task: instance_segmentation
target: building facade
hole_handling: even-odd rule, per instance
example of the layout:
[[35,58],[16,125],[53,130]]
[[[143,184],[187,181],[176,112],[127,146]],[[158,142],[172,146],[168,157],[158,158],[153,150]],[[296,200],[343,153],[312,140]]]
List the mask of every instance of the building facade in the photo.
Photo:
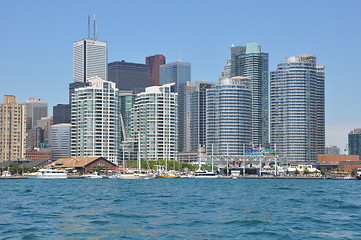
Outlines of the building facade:
[[58,104],[55,106],[53,106],[53,124],[67,123],[71,123],[71,105],[69,104]]
[[0,162],[4,161],[8,161],[20,159],[23,159],[25,155],[26,137],[26,106],[18,104],[15,97],[16,96],[6,95],[4,97],[4,103],[0,105]]
[[199,147],[205,147],[206,143],[206,133],[207,135],[206,126],[206,91],[211,88],[214,84],[207,81],[196,81],[192,82],[186,82],[185,99],[185,103],[184,140],[183,144],[184,148],[182,152],[194,152],[198,154]]
[[206,155],[242,155],[245,148],[249,148],[251,145],[251,100],[252,96],[251,89],[251,80],[246,77],[233,77],[220,79],[219,83],[212,88],[207,90],[206,95]]
[[87,77],[88,78],[97,76],[105,80],[107,79],[107,42],[100,41],[91,39],[84,39],[80,41],[74,42],[73,47],[73,78],[74,82],[86,82]]
[[[261,51],[261,46],[254,42],[246,43],[246,46],[231,46],[231,66],[230,73],[231,77],[238,76],[244,76],[251,79],[252,97],[252,144],[255,146],[260,146],[269,147],[269,99],[268,89],[269,87],[269,54]],[[226,77],[229,73],[229,67],[226,66],[223,73]]]
[[285,62],[278,65],[277,71],[271,71],[271,92],[270,96],[271,102],[271,146],[275,147],[282,160],[288,163],[303,164],[317,162],[317,154],[324,154],[325,148],[325,89],[324,66],[316,66],[316,57],[313,55],[300,55],[298,56],[286,58]]
[[159,86],[160,84],[160,67],[161,65],[166,64],[166,58],[164,55],[159,54],[155,55],[146,57],[146,63],[148,66],[148,86]]
[[349,155],[358,155],[360,158],[361,160],[361,128],[356,128],[358,129],[355,129],[348,134],[348,145]]
[[71,124],[69,123],[63,123],[59,124],[55,124],[51,126],[50,131],[50,143],[52,155],[52,160],[56,160],[60,158],[68,158],[70,157],[71,141],[70,143],[71,131]]
[[116,164],[119,159],[120,133],[119,95],[119,90],[115,87],[115,83],[104,80],[98,77],[94,77],[87,79],[90,85],[82,88],[77,88],[72,96],[71,115],[71,157],[79,157],[102,156]]
[[24,105],[26,106],[27,126],[27,130],[29,130],[37,126],[37,121],[44,117],[48,117],[48,103],[44,102],[43,99],[37,98],[29,98],[29,99],[25,101]]
[[336,146],[326,146],[325,150],[325,154],[328,155],[339,155],[340,153],[340,149]]
[[174,84],[167,84],[160,86],[154,86],[146,88],[145,92],[139,93],[135,99],[133,119],[133,138],[139,141],[139,153],[141,159],[150,160],[164,159],[169,160],[176,160],[178,151],[177,116],[177,94],[174,88]]

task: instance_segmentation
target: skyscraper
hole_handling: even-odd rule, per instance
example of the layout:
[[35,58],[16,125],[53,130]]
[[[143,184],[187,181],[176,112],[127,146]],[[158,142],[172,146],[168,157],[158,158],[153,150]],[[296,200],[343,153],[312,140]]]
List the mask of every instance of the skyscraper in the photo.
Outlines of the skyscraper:
[[164,84],[175,83],[175,89],[178,94],[178,141],[179,141],[178,145],[178,149],[181,153],[185,151],[184,144],[185,130],[186,132],[185,125],[185,94],[186,82],[191,81],[191,63],[188,63],[179,61],[177,62],[171,63],[160,66],[160,81],[162,85]]
[[120,131],[119,96],[119,90],[115,87],[115,83],[103,80],[98,77],[92,77],[86,80],[91,85],[75,89],[71,102],[71,157],[101,156],[116,164],[119,159]]
[[206,90],[211,88],[214,84],[207,81],[196,81],[192,82],[186,82],[185,99],[185,115],[184,130],[185,128],[184,137],[184,147],[183,152],[198,152],[199,146],[205,147],[206,143]]
[[48,113],[48,104],[41,99],[39,98],[29,98],[29,99],[25,101],[24,105],[26,105],[27,126],[27,130],[37,126],[37,121],[41,119],[43,117],[47,117]]
[[74,42],[73,49],[73,76],[74,82],[86,82],[86,78],[97,76],[105,80],[107,79],[107,42],[100,41],[91,39],[84,39],[80,41]]
[[206,151],[207,155],[236,155],[242,155],[244,151],[244,148],[249,148],[251,145],[251,97],[251,80],[246,77],[234,77],[230,78],[221,78],[218,83],[212,88],[207,90],[206,95],[206,129],[207,133],[206,138]]
[[56,160],[60,158],[69,158],[70,156],[70,150],[71,146],[70,142],[71,128],[71,124],[67,123],[62,123],[60,124],[56,124],[51,126],[50,129],[50,141],[52,156],[52,160]]
[[0,105],[0,162],[5,161],[15,160],[24,158],[25,154],[26,124],[26,106],[18,104],[15,97],[16,96],[6,95],[4,97],[4,103]]
[[139,93],[135,99],[133,121],[133,138],[139,140],[139,151],[141,159],[150,160],[164,159],[171,160],[176,160],[178,151],[177,148],[178,141],[177,140],[177,93],[175,93],[174,85],[173,83],[160,86],[154,86],[146,88],[145,92]]
[[355,129],[348,134],[348,143],[349,155],[359,155],[359,156],[361,160],[361,130],[360,128],[356,128],[358,129]]
[[136,93],[143,92],[147,86],[148,88],[148,65],[145,64],[133,63],[122,61],[113,62],[108,64],[108,80],[116,83],[116,87],[120,90],[132,90]]
[[159,54],[155,55],[146,57],[146,63],[148,66],[148,86],[159,86],[160,84],[160,66],[164,64],[166,64],[166,59],[164,55]]
[[57,105],[53,107],[53,124],[67,123],[71,123],[71,108],[70,104],[57,104]]
[[[268,53],[261,52],[261,46],[253,42],[249,42],[245,47],[241,46],[231,46],[231,77],[238,76],[244,76],[251,79],[252,99],[252,143],[255,147],[261,145],[267,147],[269,144],[269,122],[268,109],[269,105],[268,100],[268,86],[269,88],[268,79],[269,70],[268,57]],[[226,67],[224,73],[226,77],[229,73],[229,67]]]
[[316,56],[312,55],[300,55],[298,56],[286,58],[285,62],[278,65],[277,71],[271,71],[271,92],[270,96],[271,104],[271,146],[276,148],[283,161],[289,163],[308,163],[317,162],[317,154],[324,154],[325,148],[325,87],[324,66],[316,66]]

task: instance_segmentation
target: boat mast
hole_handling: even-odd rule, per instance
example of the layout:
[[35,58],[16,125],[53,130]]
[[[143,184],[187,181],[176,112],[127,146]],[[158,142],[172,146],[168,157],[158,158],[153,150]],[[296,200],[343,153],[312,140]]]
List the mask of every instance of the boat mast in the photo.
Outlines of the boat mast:
[[139,131],[138,138],[138,169],[140,173],[141,167],[140,152],[140,133]]

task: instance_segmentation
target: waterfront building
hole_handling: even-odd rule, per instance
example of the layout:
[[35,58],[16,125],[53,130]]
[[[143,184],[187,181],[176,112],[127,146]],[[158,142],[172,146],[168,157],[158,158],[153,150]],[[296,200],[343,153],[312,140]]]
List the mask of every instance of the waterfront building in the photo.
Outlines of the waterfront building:
[[356,128],[348,134],[348,146],[349,154],[352,155],[358,155],[360,158],[361,160],[361,128]]
[[271,146],[275,146],[282,160],[287,163],[297,164],[312,163],[317,162],[317,154],[324,154],[325,148],[325,94],[324,90],[325,86],[324,66],[316,66],[316,56],[312,55],[300,55],[287,58],[285,62],[278,65],[277,71],[271,71],[271,92],[270,96],[271,106]]
[[25,154],[26,138],[26,106],[17,103],[15,96],[5,95],[4,98],[4,103],[0,105],[0,162],[21,159],[23,159]]
[[148,65],[145,64],[133,63],[122,61],[117,61],[108,64],[108,80],[116,83],[116,87],[120,90],[132,90],[136,93],[142,92],[148,85]]
[[71,123],[71,105],[69,104],[57,104],[57,105],[53,107],[53,124],[67,123]]
[[252,103],[251,82],[250,78],[244,77],[221,78],[218,83],[212,89],[207,89],[206,94],[206,152],[208,156],[213,155],[242,155],[245,149],[251,148],[251,104]]
[[200,146],[204,147],[206,144],[206,133],[207,135],[206,126],[206,91],[211,88],[214,84],[207,81],[196,81],[192,82],[187,82],[185,92],[185,111],[184,118],[185,116],[184,125],[184,142],[183,144],[184,148],[182,152],[192,152],[198,154],[198,150]]
[[104,80],[98,77],[92,77],[87,79],[89,86],[74,89],[74,94],[72,95],[71,108],[71,156],[76,157],[101,156],[116,164],[119,158],[120,134],[119,94],[119,90],[115,87],[115,83]]
[[185,96],[186,82],[191,82],[191,63],[188,63],[179,61],[177,62],[171,63],[160,66],[160,81],[162,85],[164,84],[175,83],[175,89],[178,94],[178,142],[179,140],[178,147],[178,151],[181,152],[185,151],[184,141],[185,137],[185,130],[186,132],[185,125]]
[[43,99],[37,98],[29,98],[29,99],[25,101],[24,105],[26,106],[26,111],[27,121],[26,125],[28,130],[32,129],[32,128],[37,126],[37,121],[44,117],[48,116],[48,103],[44,102]]
[[177,93],[175,92],[174,83],[158,86],[147,87],[144,92],[137,94],[134,105],[133,124],[133,138],[139,142],[139,151],[141,159],[150,160],[164,159],[169,160],[176,160],[177,158],[178,141],[177,128]]
[[55,124],[50,127],[50,143],[52,155],[52,160],[56,160],[60,158],[69,158],[70,156],[71,142],[70,143],[71,129],[71,124],[67,123],[62,123],[60,124]]
[[161,65],[166,64],[166,58],[164,55],[159,54],[155,55],[146,57],[146,63],[148,66],[148,86],[159,86],[160,84],[160,67]]
[[328,155],[340,155],[340,149],[336,146],[326,146],[325,150],[325,154]]
[[[252,101],[252,143],[255,147],[260,145],[267,148],[269,145],[269,93],[268,95],[269,82],[268,78],[269,74],[269,54],[261,51],[261,46],[254,42],[246,43],[246,46],[231,46],[231,64],[230,75],[231,77],[238,76],[244,76],[251,79]],[[228,61],[223,73],[226,77],[229,73]]]
[[92,39],[87,38],[79,41],[74,42],[73,47],[73,78],[74,82],[86,82],[88,78],[97,76],[102,79],[107,80],[107,42],[100,41]]
[[132,136],[132,113],[135,100],[136,96],[132,91],[120,90],[119,93],[119,105],[121,117],[121,121],[122,129],[121,127],[122,134],[121,139],[122,141],[126,139],[127,138],[131,138]]

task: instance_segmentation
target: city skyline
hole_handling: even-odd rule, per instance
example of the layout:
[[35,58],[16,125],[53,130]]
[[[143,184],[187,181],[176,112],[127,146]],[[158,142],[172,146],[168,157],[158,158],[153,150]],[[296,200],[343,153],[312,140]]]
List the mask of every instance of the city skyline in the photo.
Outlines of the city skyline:
[[[189,1],[185,4],[175,3],[172,7],[161,1],[152,4],[144,1],[123,4],[121,10],[115,2],[112,8],[100,3],[92,2],[88,4],[72,3],[70,8],[70,1],[55,3],[40,2],[28,3],[24,1],[20,8],[12,2],[3,3],[0,16],[0,20],[6,23],[2,31],[16,48],[10,48],[4,43],[0,48],[6,58],[0,59],[5,81],[0,95],[15,95],[20,103],[31,97],[44,99],[49,105],[49,112],[53,106],[67,102],[68,84],[72,82],[72,43],[87,37],[87,14],[96,14],[99,40],[108,42],[109,50],[108,62],[124,60],[128,62],[144,63],[144,57],[161,53],[167,57],[167,62],[175,62],[179,57],[184,61],[192,63],[192,81],[207,80],[215,83],[223,70],[224,64],[229,57],[229,49],[232,44],[241,45],[254,41],[262,46],[262,50],[270,54],[270,71],[276,70],[276,66],[287,57],[303,54],[316,54],[319,63],[326,66],[326,145],[336,145],[343,149],[347,142],[347,134],[353,129],[361,126],[361,113],[352,110],[353,103],[360,101],[357,91],[359,85],[357,68],[360,49],[356,46],[360,39],[360,34],[356,27],[361,17],[356,13],[361,5],[358,1],[350,1],[346,4],[325,1],[294,3],[286,3],[281,1],[253,3],[242,3],[235,1],[223,3],[211,3],[206,7],[201,3],[194,3]],[[243,24],[254,12],[245,10],[242,14],[238,13],[239,8],[246,9],[257,9],[262,17],[247,25]],[[143,22],[152,15],[159,24],[158,28],[146,29]],[[120,34],[114,21],[129,21],[129,26],[123,26]],[[236,24],[242,24],[242,31],[230,31]],[[142,6],[135,18],[133,14],[140,2]],[[22,66],[22,71],[18,71],[19,60],[27,63]],[[237,13],[241,16],[236,20],[227,17]],[[306,12],[308,17],[297,20]],[[224,32],[232,32],[225,36]],[[57,43],[54,48],[54,38]]]

